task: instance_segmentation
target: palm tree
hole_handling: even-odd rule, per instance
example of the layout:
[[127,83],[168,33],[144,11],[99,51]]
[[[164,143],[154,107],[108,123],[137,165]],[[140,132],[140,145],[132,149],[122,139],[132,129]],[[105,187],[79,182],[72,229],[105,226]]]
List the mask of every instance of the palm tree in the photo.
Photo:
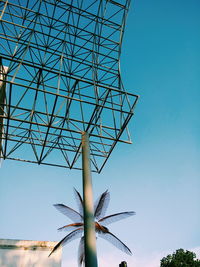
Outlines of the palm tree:
[[[120,220],[126,218],[135,214],[136,213],[132,211],[128,212],[122,212],[106,216],[105,215],[110,199],[110,194],[107,189],[104,193],[102,193],[95,203],[94,208],[95,226],[95,230],[98,236],[110,242],[115,246],[127,254],[132,255],[131,250],[119,239],[113,234],[109,230],[106,226],[112,223]],[[54,247],[49,256],[53,253],[60,247],[65,245],[71,241],[75,239],[81,237],[78,250],[78,263],[81,267],[84,260],[84,238],[83,233],[84,229],[83,206],[83,201],[81,196],[79,192],[74,188],[75,197],[79,208],[79,212],[78,212],[71,208],[63,204],[54,204],[55,208],[65,215],[74,222],[64,226],[58,229],[60,231],[72,231],[67,235]]]

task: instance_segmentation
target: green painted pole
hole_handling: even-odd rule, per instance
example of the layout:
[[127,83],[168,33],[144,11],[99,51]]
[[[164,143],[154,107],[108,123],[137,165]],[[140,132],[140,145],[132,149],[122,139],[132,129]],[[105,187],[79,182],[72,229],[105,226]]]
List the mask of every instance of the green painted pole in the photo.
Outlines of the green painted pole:
[[97,267],[98,265],[97,261],[96,244],[95,224],[94,221],[94,210],[93,199],[92,182],[91,169],[90,158],[89,137],[88,133],[84,132],[82,134],[82,164],[83,172],[82,170],[83,178],[83,195],[84,217],[84,227],[85,261],[85,267]]

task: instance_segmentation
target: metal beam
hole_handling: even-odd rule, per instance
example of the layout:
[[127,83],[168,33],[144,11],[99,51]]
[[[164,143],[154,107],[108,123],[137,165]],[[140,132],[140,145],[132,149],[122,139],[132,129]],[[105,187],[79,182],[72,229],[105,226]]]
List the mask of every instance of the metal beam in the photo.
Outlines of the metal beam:
[[3,124],[4,116],[4,112],[6,97],[6,75],[8,71],[8,67],[2,65],[1,61],[0,64],[0,156],[2,155],[3,149],[3,134],[4,128]]

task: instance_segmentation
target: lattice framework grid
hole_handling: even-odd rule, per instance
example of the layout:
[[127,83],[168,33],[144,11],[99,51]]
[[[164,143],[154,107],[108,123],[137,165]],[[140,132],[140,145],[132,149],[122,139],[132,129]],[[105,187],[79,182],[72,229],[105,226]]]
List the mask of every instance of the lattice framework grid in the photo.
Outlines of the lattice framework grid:
[[77,169],[82,169],[79,157],[81,153],[81,132],[88,132],[90,137],[92,171],[100,172],[105,164],[117,142],[131,143],[127,125],[132,115],[138,96],[134,94],[126,92],[122,83],[120,69],[120,58],[122,41],[127,14],[130,4],[130,0],[73,0],[69,1],[53,0],[1,0],[0,5],[0,99],[0,136],[2,140],[0,146],[1,158],[17,160]]

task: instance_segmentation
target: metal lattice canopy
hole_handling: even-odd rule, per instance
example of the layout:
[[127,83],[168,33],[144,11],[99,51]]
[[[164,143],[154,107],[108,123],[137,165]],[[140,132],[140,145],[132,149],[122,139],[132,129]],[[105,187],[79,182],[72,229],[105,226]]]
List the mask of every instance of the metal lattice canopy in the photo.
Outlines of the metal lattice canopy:
[[83,168],[79,159],[81,151],[81,132],[88,132],[90,137],[91,161],[93,171],[100,172],[112,151],[118,141],[127,143],[131,142],[127,127],[128,122],[133,114],[133,110],[138,98],[136,94],[125,92],[121,79],[119,62],[122,40],[126,18],[130,0],[75,0],[71,1],[51,0],[0,0],[0,95],[0,116],[1,158],[79,169]]

